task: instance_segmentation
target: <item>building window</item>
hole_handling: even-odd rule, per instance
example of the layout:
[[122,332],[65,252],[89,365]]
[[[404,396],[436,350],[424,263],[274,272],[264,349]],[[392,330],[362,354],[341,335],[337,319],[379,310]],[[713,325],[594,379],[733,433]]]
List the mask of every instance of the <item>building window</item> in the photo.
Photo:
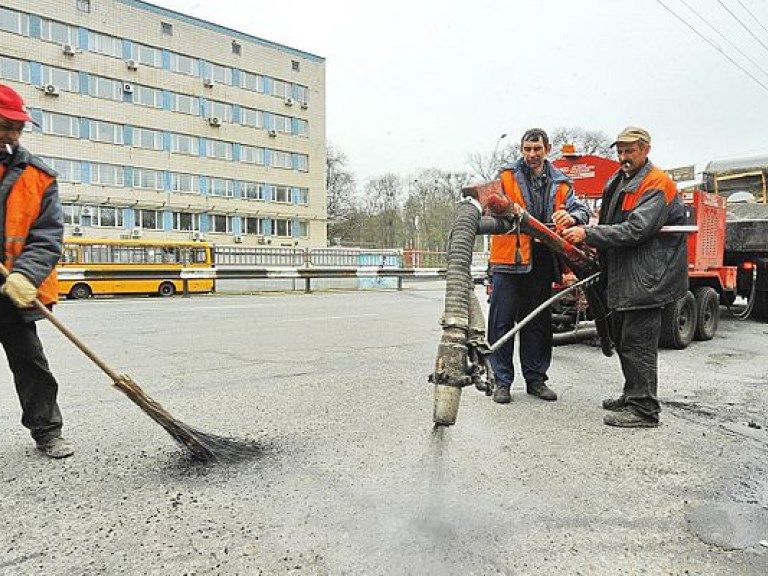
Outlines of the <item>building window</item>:
[[274,150],[272,153],[272,166],[278,168],[292,169],[291,153],[287,152]]
[[154,190],[163,190],[163,178],[162,172],[143,168],[133,168],[133,178],[132,187],[136,188]]
[[242,197],[251,200],[264,200],[264,188],[263,184],[259,183],[251,182],[242,182]]
[[306,106],[309,102],[309,97],[308,99],[309,93],[307,87],[300,85],[294,85],[295,94],[297,99],[301,104]]
[[48,112],[44,112],[43,117],[42,130],[46,134],[76,138],[80,138],[80,123],[77,117]]
[[170,68],[172,71],[187,75],[196,76],[196,77],[200,75],[200,63],[198,59],[176,53],[171,53],[170,58]]
[[96,208],[92,223],[93,225],[101,227],[123,227],[123,213],[122,209],[111,207],[100,206]]
[[31,83],[30,67],[28,62],[0,56],[0,78],[26,83]]
[[88,38],[88,48],[90,51],[121,59],[123,53],[122,46],[122,40],[115,37],[91,31],[89,31]]
[[211,215],[211,232],[220,233],[227,233],[231,232],[231,217],[223,215]]
[[243,219],[243,233],[250,235],[264,235],[264,220],[261,218],[248,217]]
[[115,165],[94,163],[92,164],[91,183],[106,186],[115,186],[120,187],[124,186],[124,167]]
[[208,140],[207,155],[210,158],[214,158],[224,160],[232,160],[233,156],[233,144],[229,142],[214,140]]
[[309,169],[309,157],[304,154],[296,154],[296,167],[298,171],[307,172]]
[[298,233],[299,237],[303,238],[307,238],[309,235],[309,231],[308,222],[304,220],[300,220],[298,223],[298,229],[299,227]]
[[162,212],[151,210],[134,210],[134,227],[137,227],[150,230],[163,230],[162,219]]
[[25,14],[4,8],[0,7],[0,30],[4,30],[13,33],[28,36],[29,34],[29,19],[27,14]]
[[199,113],[199,102],[197,97],[174,93],[171,93],[171,108],[173,111],[197,116]]
[[197,193],[199,190],[199,179],[196,175],[180,173],[171,173],[171,190],[175,192],[184,193]]
[[70,26],[62,23],[45,19],[41,19],[41,39],[61,44],[68,44],[73,46],[77,46],[77,30],[74,26]]
[[72,92],[79,92],[79,74],[75,71],[52,67],[44,65],[41,68],[41,80],[43,85],[52,84],[61,90]]
[[309,136],[308,131],[308,121],[301,119],[296,119],[296,125],[297,129],[296,134],[300,136],[307,137]]
[[272,86],[272,95],[282,98],[286,98],[290,96],[290,85],[286,82],[281,80],[273,79]]
[[162,132],[155,130],[135,127],[133,130],[133,146],[137,148],[141,148],[153,150],[163,150],[163,141]]
[[289,237],[293,236],[293,220],[277,219],[272,219],[272,235],[282,237]]
[[273,196],[272,200],[277,203],[289,203],[290,197],[290,188],[283,186],[273,186]]
[[265,159],[265,152],[264,148],[245,145],[241,145],[240,152],[240,162],[249,163],[260,165],[264,165]]
[[291,118],[286,116],[278,115],[273,115],[274,121],[274,129],[282,133],[291,134]]
[[309,189],[305,188],[298,188],[298,204],[301,205],[305,205],[305,206],[309,205]]
[[132,58],[140,64],[152,67],[158,68],[162,67],[162,53],[160,49],[139,44],[134,44],[132,50]]
[[241,87],[245,89],[262,93],[264,92],[264,79],[261,75],[248,72],[243,72],[241,75]]
[[90,122],[89,131],[90,140],[100,142],[115,144],[124,144],[124,126],[108,122],[92,120]]
[[139,85],[134,85],[134,92],[133,103],[144,106],[156,108],[162,108],[162,94],[161,90]]
[[82,181],[81,170],[81,165],[79,161],[58,158],[42,157],[40,158],[56,171],[58,175],[57,179],[61,182],[79,183]]
[[245,108],[241,108],[241,124],[247,126],[258,128],[264,128],[264,113],[260,110]]
[[77,205],[67,204],[62,204],[62,207],[64,223],[68,225],[80,225],[82,221],[81,210],[81,206]]
[[171,134],[171,151],[175,153],[195,155],[199,155],[200,146],[199,145],[199,138],[194,136],[179,134]]
[[173,25],[169,23],[163,22],[161,22],[161,33],[165,35],[172,36],[173,34]]
[[232,121],[233,113],[233,107],[231,104],[213,101],[210,101],[210,105],[209,109],[210,111],[209,117],[218,117],[221,121],[230,122]]
[[122,82],[119,81],[97,76],[89,76],[89,95],[99,98],[121,101],[122,99]]
[[179,212],[173,212],[173,229],[177,231],[200,231],[200,215],[195,213]]
[[91,4],[90,0],[77,0],[77,9],[83,12],[90,13],[91,11]]
[[236,55],[240,56],[242,52],[242,45],[236,41],[234,39],[232,42],[232,53]]
[[209,64],[209,75],[210,79],[217,83],[222,84],[232,85],[232,68],[215,64]]
[[293,60],[292,61],[292,70],[295,71],[300,71],[300,65],[299,61]]
[[234,194],[234,181],[229,179],[219,178],[211,178],[210,183],[210,194],[216,196],[221,196],[232,197]]

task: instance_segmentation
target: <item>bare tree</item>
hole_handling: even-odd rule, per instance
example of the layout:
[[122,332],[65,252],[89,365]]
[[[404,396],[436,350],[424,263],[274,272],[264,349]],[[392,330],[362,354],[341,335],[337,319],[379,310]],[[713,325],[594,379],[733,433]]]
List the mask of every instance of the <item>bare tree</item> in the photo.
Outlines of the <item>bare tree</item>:
[[469,155],[467,163],[470,175],[483,181],[489,181],[496,178],[500,168],[509,163],[513,162],[521,157],[520,143],[511,141],[500,147],[498,146],[492,151],[488,153],[473,153]]
[[356,194],[357,190],[355,175],[348,168],[348,160],[346,154],[328,142],[326,160],[327,205],[328,225],[328,238],[337,243],[349,236],[359,225],[358,211]]
[[584,155],[593,155],[605,157],[612,157],[612,151],[610,147],[611,143],[611,138],[604,132],[600,130],[586,130],[580,127],[559,127],[554,129],[550,135],[552,146],[552,152],[551,156],[556,157],[560,155],[563,144],[570,144],[574,145],[576,153]]

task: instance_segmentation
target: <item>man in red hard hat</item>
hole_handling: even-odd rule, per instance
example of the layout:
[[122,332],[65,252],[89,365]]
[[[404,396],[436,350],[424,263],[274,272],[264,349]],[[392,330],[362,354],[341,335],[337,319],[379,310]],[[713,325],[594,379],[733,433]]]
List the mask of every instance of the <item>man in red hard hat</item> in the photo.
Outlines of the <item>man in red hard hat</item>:
[[38,449],[51,458],[64,458],[73,454],[73,447],[61,437],[62,417],[57,403],[58,383],[51,372],[34,324],[43,316],[35,307],[35,299],[50,307],[57,301],[58,292],[55,268],[62,251],[63,221],[55,172],[18,142],[27,122],[33,122],[20,95],[8,86],[0,84],[0,238],[3,248],[0,259],[10,274],[0,280],[0,339],[13,375],[22,410],[22,424],[29,429]]

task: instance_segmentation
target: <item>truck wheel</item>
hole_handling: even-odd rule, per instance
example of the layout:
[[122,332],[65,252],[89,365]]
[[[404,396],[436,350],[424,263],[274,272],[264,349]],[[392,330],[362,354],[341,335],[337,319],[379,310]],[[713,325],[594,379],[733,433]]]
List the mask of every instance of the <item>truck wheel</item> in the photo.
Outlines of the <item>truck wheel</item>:
[[676,349],[685,349],[693,339],[697,322],[696,311],[696,301],[691,291],[675,302],[665,307],[662,313],[662,322],[659,343],[661,347]]
[[706,286],[698,287],[694,292],[696,305],[697,317],[694,339],[701,341],[711,340],[716,333],[719,322],[720,307],[718,294],[713,288]]
[[86,299],[90,297],[92,293],[92,291],[89,285],[83,283],[79,283],[74,285],[71,289],[69,293],[69,297],[73,299]]
[[164,282],[160,284],[158,290],[158,294],[162,297],[169,297],[174,295],[175,291],[175,286],[170,282]]

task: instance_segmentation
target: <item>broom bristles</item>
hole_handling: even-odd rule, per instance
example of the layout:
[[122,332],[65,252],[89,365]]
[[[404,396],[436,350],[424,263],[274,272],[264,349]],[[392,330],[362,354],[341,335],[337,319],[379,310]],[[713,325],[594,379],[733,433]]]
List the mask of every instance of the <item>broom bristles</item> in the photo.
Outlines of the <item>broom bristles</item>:
[[115,386],[148,415],[165,429],[177,443],[186,449],[194,460],[201,462],[218,461],[231,462],[243,459],[258,454],[260,450],[259,446],[253,441],[242,440],[214,435],[199,431],[176,419],[157,402],[144,392],[142,388],[129,376],[124,374],[113,380]]

